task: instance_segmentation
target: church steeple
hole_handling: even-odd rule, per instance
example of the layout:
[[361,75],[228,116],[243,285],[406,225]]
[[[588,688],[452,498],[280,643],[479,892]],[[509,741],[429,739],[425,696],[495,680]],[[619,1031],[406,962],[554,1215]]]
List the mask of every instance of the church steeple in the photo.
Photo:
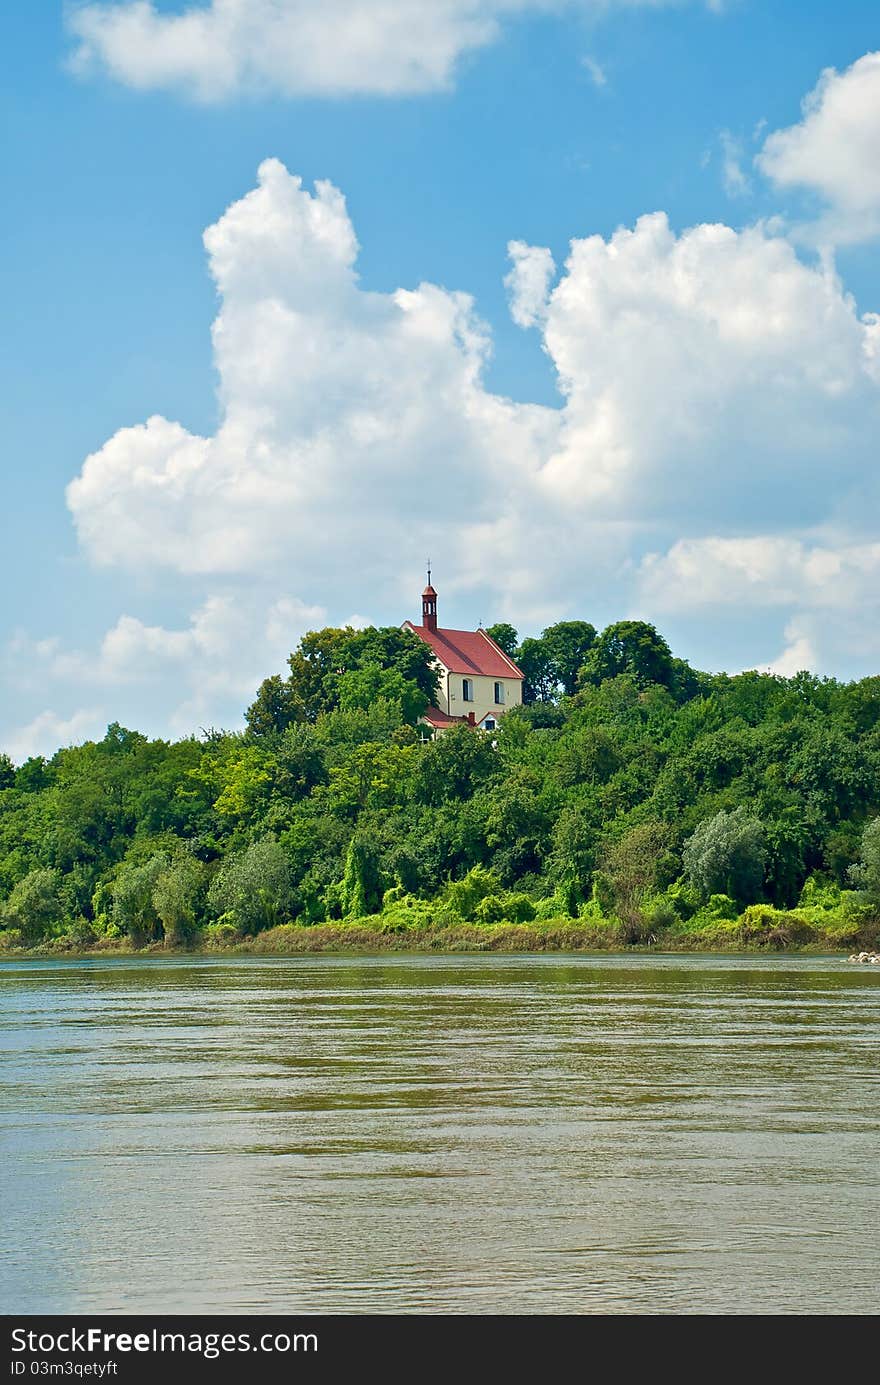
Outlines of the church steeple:
[[429,563],[427,570],[427,584],[422,594],[422,627],[434,632],[437,630],[437,594],[431,583],[431,568]]

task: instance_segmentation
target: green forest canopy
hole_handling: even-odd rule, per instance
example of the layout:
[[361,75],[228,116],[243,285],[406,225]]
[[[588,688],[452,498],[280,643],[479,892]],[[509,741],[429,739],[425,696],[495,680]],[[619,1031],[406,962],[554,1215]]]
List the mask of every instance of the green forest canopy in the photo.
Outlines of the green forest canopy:
[[590,623],[571,620],[521,642],[509,624],[489,631],[524,669],[526,705],[509,711],[492,737],[462,726],[428,742],[416,722],[436,693],[430,650],[408,630],[328,629],[307,634],[288,660],[288,671],[262,683],[240,734],[214,731],[170,744],[112,724],[103,739],[15,765],[0,755],[0,939],[6,947],[224,943],[283,925],[379,917],[388,928],[431,927],[457,920],[488,925],[560,918],[590,920],[625,943],[698,933],[798,941],[801,925],[842,943],[865,937],[880,917],[880,677],[847,684],[802,673],[790,678],[752,672],[734,676],[699,673],[674,656],[653,626],[628,620],[598,633]]

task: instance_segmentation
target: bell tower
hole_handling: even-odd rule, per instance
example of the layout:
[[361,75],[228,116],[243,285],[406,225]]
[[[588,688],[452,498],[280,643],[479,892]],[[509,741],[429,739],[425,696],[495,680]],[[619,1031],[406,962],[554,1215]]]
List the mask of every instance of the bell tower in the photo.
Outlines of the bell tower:
[[427,584],[422,594],[422,627],[436,633],[437,627],[437,594],[431,583],[431,570],[429,562],[427,570]]

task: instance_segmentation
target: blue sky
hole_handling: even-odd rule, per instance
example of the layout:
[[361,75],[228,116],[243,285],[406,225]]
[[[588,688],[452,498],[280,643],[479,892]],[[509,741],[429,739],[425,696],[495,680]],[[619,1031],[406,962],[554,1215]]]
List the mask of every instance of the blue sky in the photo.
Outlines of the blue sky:
[[[512,619],[524,634],[563,616],[653,618],[679,652],[705,668],[768,667],[861,677],[879,668],[876,431],[880,354],[868,315],[879,310],[880,136],[880,24],[870,3],[589,4],[588,0],[448,0],[430,33],[409,0],[391,27],[371,0],[279,5],[290,62],[251,1],[247,25],[235,18],[240,0],[155,5],[147,38],[117,28],[129,5],[15,5],[5,14],[3,340],[6,532],[0,741],[17,757],[98,732],[112,718],[164,735],[238,722],[249,692],[311,623],[412,616],[428,550],[448,624]],[[180,435],[130,431],[156,415],[209,444],[179,482]],[[196,10],[210,24],[194,45],[167,24]],[[614,233],[660,211],[667,217],[615,247]],[[213,282],[201,234],[219,223],[217,260]],[[317,201],[316,179],[340,189],[346,208]],[[570,241],[603,241],[566,270]],[[313,214],[325,208],[335,241],[321,241]],[[211,325],[224,322],[224,362],[212,350]],[[266,325],[267,304],[285,305],[285,325]],[[712,224],[730,227],[728,240],[691,231]],[[402,328],[397,289],[415,293]],[[356,20],[370,45],[349,54]],[[512,279],[508,243],[526,246]],[[831,67],[809,115],[801,104]],[[277,159],[255,200],[259,165]],[[100,462],[69,494],[90,453]],[[354,271],[346,234],[360,244]]]

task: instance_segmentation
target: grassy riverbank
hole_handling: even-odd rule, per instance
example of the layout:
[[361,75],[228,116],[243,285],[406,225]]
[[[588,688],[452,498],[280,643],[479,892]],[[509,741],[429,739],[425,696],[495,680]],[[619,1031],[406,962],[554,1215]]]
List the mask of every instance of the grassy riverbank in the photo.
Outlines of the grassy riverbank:
[[628,939],[626,926],[618,920],[586,920],[560,917],[526,923],[503,922],[484,924],[444,920],[406,924],[381,916],[308,925],[286,923],[248,937],[235,936],[231,930],[211,930],[186,949],[154,942],[138,950],[126,937],[65,936],[32,948],[6,948],[4,956],[47,956],[276,955],[318,953],[377,952],[447,953],[472,952],[744,952],[841,952],[876,948],[880,942],[880,919],[847,926],[837,919],[823,928],[802,914],[754,906],[735,919],[718,920],[697,928],[668,927],[635,940]]

